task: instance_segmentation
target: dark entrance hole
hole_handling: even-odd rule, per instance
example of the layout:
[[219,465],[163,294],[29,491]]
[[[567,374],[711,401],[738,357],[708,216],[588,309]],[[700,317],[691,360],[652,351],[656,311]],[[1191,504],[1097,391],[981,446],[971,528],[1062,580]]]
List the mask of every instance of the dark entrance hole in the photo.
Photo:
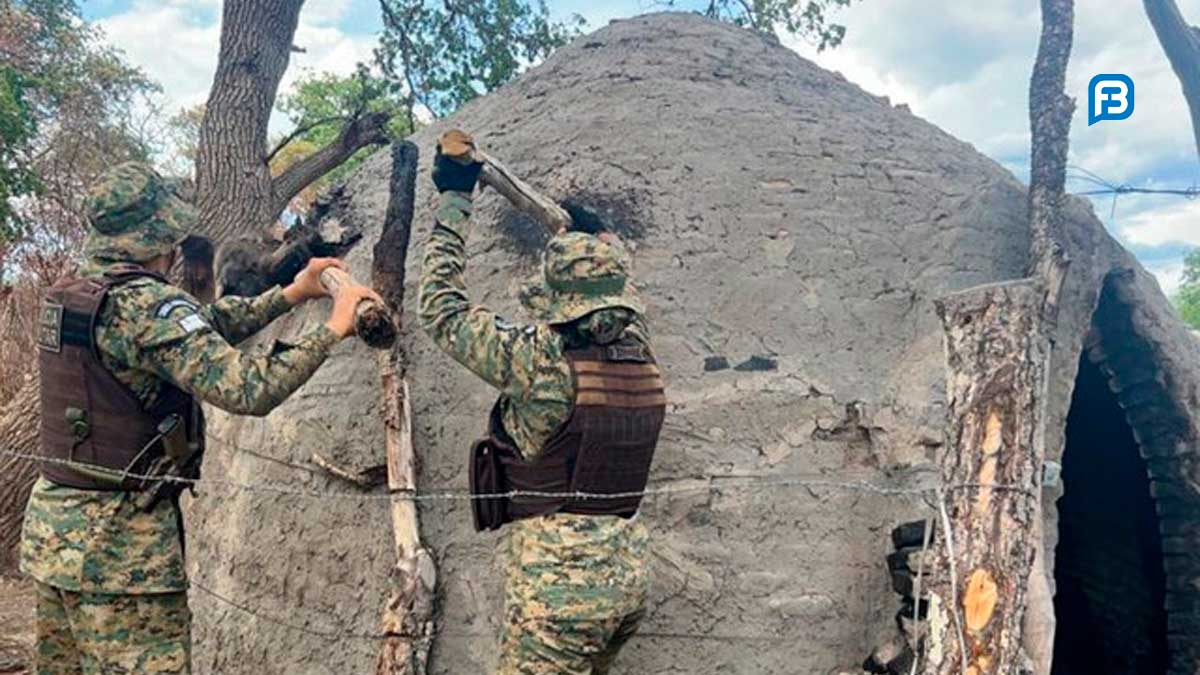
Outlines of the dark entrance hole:
[[1059,537],[1055,561],[1057,630],[1052,675],[1163,675],[1167,666],[1163,560],[1156,513],[1150,493],[1146,467],[1124,413],[1099,367],[1083,358],[1068,419],[1062,478],[1065,491],[1058,503]]

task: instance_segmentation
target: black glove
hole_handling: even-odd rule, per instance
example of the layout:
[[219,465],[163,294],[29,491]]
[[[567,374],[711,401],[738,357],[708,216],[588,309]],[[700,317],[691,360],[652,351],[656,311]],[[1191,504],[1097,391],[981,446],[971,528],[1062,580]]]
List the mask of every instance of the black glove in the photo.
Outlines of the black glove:
[[441,154],[439,146],[439,151],[435,158],[432,173],[432,179],[439,192],[456,191],[469,193],[473,192],[483,165],[478,162],[462,163],[448,156]]

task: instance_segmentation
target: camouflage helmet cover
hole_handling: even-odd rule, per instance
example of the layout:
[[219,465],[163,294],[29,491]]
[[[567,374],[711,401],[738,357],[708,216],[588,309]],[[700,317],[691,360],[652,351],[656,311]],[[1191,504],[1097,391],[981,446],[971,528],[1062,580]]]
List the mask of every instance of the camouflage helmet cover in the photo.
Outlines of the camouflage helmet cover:
[[592,235],[580,232],[568,232],[554,237],[548,244],[544,254],[542,281],[543,285],[539,292],[528,290],[522,294],[521,302],[550,324],[569,323],[601,309],[613,307],[624,307],[640,314],[644,313],[644,307],[630,283],[631,259],[620,246],[608,243]]
[[116,166],[104,173],[90,191],[87,202],[88,218],[91,228],[85,250],[89,258],[109,262],[143,262],[168,253],[185,238],[197,219],[196,211],[178,196],[176,185],[163,177],[149,165],[138,162],[127,162]]

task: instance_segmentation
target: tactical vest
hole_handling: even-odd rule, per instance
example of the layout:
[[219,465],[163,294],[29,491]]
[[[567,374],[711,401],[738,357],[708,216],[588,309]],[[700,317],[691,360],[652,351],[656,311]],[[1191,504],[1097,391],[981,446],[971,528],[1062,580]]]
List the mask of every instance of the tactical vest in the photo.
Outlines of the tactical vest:
[[[500,401],[492,408],[488,437],[476,443],[471,452],[471,490],[473,495],[533,492],[540,494],[472,500],[476,530],[495,529],[513,520],[561,512],[589,515],[617,515],[631,518],[637,511],[647,482],[657,442],[665,416],[666,401],[662,376],[647,346],[631,339],[609,345],[566,351],[575,387],[575,398],[571,416],[545,444],[542,454],[534,461],[526,461],[503,428]],[[619,496],[600,498],[567,496],[568,492]]]
[[[144,481],[111,473],[145,474],[164,453],[164,436],[159,425],[174,416],[194,445],[203,443],[203,415],[192,396],[166,382],[154,406],[145,410],[136,395],[103,366],[93,335],[107,295],[115,286],[144,276],[167,282],[164,278],[136,265],[121,265],[99,279],[63,278],[50,287],[43,298],[37,323],[41,388],[40,454],[47,460],[40,463],[41,475],[59,485],[82,489],[137,492],[145,487]],[[53,460],[62,460],[98,467],[73,467]]]

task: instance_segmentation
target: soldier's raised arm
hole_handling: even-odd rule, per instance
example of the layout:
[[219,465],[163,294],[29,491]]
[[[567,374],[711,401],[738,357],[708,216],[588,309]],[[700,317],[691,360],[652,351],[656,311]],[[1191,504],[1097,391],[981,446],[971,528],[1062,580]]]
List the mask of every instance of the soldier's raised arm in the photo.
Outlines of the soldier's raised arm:
[[420,288],[419,310],[422,326],[440,348],[475,374],[504,393],[517,399],[524,399],[534,392],[534,383],[538,376],[537,360],[550,351],[561,358],[561,342],[546,324],[519,324],[510,322],[485,307],[470,303],[464,276],[467,255],[466,246],[471,230],[472,193],[478,172],[478,165],[461,165],[440,156],[434,171],[434,180],[441,193],[434,228],[425,247]]
[[306,381],[326,359],[332,346],[353,332],[354,307],[364,298],[377,296],[365,287],[348,287],[336,295],[330,319],[292,343],[277,342],[268,352],[256,354],[240,351],[230,343],[244,338],[299,303],[327,295],[318,278],[324,268],[341,265],[329,259],[313,259],[289,287],[272,290],[257,298],[222,301],[201,309],[194,300],[178,288],[149,279],[125,285],[111,293],[112,319],[105,330],[128,334],[130,351],[124,361],[157,375],[210,404],[235,414],[266,415]]

